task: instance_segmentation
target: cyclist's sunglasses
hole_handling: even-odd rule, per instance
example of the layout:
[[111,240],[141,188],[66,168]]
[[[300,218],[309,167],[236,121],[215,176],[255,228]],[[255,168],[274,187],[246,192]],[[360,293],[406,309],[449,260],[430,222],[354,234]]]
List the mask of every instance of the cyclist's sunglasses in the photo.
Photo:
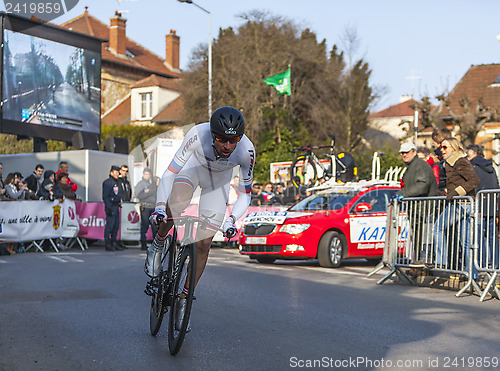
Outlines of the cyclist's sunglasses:
[[229,137],[221,136],[217,134],[214,134],[214,137],[215,141],[222,143],[225,143],[229,141],[231,144],[235,144],[239,142],[241,140],[242,136]]

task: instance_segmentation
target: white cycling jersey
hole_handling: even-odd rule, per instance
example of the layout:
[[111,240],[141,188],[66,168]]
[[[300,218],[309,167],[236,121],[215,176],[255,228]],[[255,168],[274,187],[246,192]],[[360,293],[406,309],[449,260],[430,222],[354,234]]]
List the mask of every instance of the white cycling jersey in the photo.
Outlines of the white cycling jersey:
[[[194,126],[186,135],[181,146],[177,151],[173,159],[161,179],[157,193],[157,205],[164,205],[171,193],[174,182],[179,182],[191,185],[194,189],[199,185],[202,190],[199,207],[201,216],[202,209],[224,215],[228,199],[229,187],[233,168],[240,165],[240,176],[239,195],[233,207],[231,214],[237,219],[241,217],[247,209],[251,200],[251,188],[255,158],[255,150],[253,144],[245,134],[238,143],[235,149],[227,159],[221,158],[217,159],[213,147],[213,141],[209,122]],[[221,223],[219,214],[215,219]]]

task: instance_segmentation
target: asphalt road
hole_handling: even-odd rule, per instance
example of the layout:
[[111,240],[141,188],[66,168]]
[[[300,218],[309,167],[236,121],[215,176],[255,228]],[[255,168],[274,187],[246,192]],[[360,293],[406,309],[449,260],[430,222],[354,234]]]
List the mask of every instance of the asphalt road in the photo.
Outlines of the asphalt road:
[[25,253],[0,258],[0,370],[275,370],[320,368],[319,366],[356,369],[439,370],[447,367],[451,370],[495,369],[492,362],[500,359],[500,301],[492,300],[480,303],[477,296],[456,297],[449,291],[398,285],[391,282],[378,286],[374,283],[380,275],[370,278],[365,275],[374,267],[362,262],[353,263],[339,269],[320,268],[315,262],[262,265],[238,254],[237,250],[213,248],[205,273],[197,288],[191,319],[192,332],[188,333],[182,348],[176,357],[169,356],[166,323],[155,338],[149,334],[149,298],[143,292],[146,279],[142,269],[145,253],[135,249],[118,252],[105,252],[100,246],[85,252],[75,250],[59,253]]

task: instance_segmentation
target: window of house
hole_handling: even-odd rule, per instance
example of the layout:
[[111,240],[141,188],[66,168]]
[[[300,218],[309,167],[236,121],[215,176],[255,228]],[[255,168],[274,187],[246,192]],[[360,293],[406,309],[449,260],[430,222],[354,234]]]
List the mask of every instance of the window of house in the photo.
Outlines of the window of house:
[[146,93],[140,93],[140,117],[143,118],[151,118],[152,116],[152,92],[148,92]]
[[490,87],[500,87],[500,74],[493,83],[488,86]]

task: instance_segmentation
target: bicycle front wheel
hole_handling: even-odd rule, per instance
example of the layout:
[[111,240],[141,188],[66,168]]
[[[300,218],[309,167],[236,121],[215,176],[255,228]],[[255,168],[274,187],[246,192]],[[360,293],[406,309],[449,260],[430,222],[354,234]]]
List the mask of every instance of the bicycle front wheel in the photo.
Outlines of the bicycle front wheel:
[[[190,313],[194,296],[196,273],[196,248],[194,243],[181,248],[180,254],[176,260],[174,270],[175,279],[173,283],[172,294],[172,303],[169,317],[168,336],[170,353],[176,356],[181,347],[188,328]],[[188,286],[188,292],[186,296],[182,292],[186,283]]]
[[155,336],[158,332],[161,326],[164,314],[168,309],[167,303],[165,301],[164,289],[166,280],[164,277],[164,272],[162,272],[160,276],[152,280],[152,285],[155,291],[152,297],[150,313],[150,329],[151,335]]
[[310,181],[314,185],[317,180],[317,170],[315,165],[311,158],[304,155],[299,156],[293,161],[289,171],[291,180],[295,187],[298,188],[302,185],[307,185]]
[[[159,277],[151,279],[150,283],[148,285],[153,291],[151,302],[150,315],[150,331],[153,336],[157,334],[161,326],[164,315],[168,310],[169,304],[170,306],[168,293],[169,277],[172,276],[175,246],[171,246],[167,249],[163,249],[161,262],[162,266],[162,270]],[[176,241],[177,235],[175,228],[174,229],[172,240]],[[167,270],[163,269],[165,260],[167,263]]]

